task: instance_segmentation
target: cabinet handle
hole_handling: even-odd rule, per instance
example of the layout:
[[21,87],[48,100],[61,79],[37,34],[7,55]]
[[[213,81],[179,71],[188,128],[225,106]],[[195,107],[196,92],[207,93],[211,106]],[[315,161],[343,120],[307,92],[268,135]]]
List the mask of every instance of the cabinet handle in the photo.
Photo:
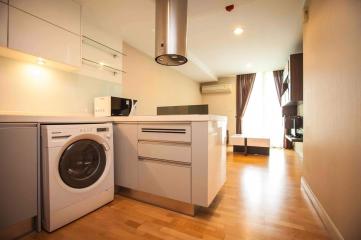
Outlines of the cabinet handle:
[[145,144],[156,144],[163,145],[180,146],[189,146],[192,144],[189,142],[175,141],[159,140],[138,140],[139,145],[140,144],[144,143]]
[[142,132],[146,132],[159,133],[171,133],[182,134],[186,134],[186,129],[173,129],[157,128],[142,128]]
[[149,161],[163,163],[173,165],[175,165],[189,167],[191,166],[191,163],[185,162],[176,161],[161,159],[148,157],[138,156],[138,159],[141,161]]

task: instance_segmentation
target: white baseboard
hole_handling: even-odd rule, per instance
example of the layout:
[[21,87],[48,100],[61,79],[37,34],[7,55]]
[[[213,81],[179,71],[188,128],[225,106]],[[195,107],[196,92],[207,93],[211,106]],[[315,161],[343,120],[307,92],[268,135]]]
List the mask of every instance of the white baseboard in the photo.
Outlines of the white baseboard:
[[320,218],[326,229],[329,233],[332,239],[335,240],[344,240],[344,239],[340,232],[319,201],[312,191],[306,180],[302,177],[301,180],[301,186],[304,190],[306,194]]

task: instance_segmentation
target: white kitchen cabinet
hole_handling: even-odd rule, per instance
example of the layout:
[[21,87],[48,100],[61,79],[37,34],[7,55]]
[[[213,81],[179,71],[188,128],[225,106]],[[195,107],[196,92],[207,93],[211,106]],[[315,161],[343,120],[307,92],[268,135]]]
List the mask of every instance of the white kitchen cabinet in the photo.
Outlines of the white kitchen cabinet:
[[137,133],[137,128],[138,124],[126,123],[114,124],[114,149],[115,158],[114,156],[115,179],[115,185],[137,190],[138,188],[138,153],[137,146],[138,142]]
[[138,152],[139,156],[147,158],[159,159],[176,162],[183,163],[191,163],[191,145],[189,144],[166,142],[164,142],[139,141],[138,146]]
[[25,12],[10,6],[9,9],[9,39],[8,46],[9,48],[49,60],[77,67],[81,67],[81,41],[80,36],[58,27]]
[[100,63],[100,62],[108,66],[121,70],[122,68],[122,58],[123,54],[119,50],[115,50],[115,49],[116,48],[111,45],[106,45],[94,39],[84,36],[83,39],[83,57],[90,60]]
[[[136,190],[139,194],[133,192],[130,196],[141,200],[188,214],[193,214],[188,211],[177,207],[174,202],[167,205],[163,198],[180,201],[193,207],[198,206],[208,207],[212,202],[222,187],[226,180],[226,135],[227,121],[225,117],[214,120],[180,122],[176,121],[164,121],[160,115],[158,121],[146,121],[142,120],[126,123],[119,123],[115,125],[115,165],[116,185]],[[157,200],[156,196],[162,198]]]
[[175,200],[184,202],[191,203],[191,166],[182,166],[174,164],[157,161],[147,160],[140,160],[139,163],[139,190],[145,192]]
[[9,3],[12,6],[28,13],[55,25],[66,30],[76,34],[80,36],[81,30],[81,6],[74,1],[70,0],[20,0],[10,0]]
[[190,124],[184,123],[176,123],[160,124],[150,123],[148,124],[140,124],[138,127],[138,131],[139,139],[142,140],[165,141],[178,142],[191,142],[191,128]]
[[14,239],[32,230],[34,222],[34,218],[37,217],[37,226],[40,231],[40,201],[39,196],[40,190],[38,185],[39,159],[38,147],[39,140],[37,124],[12,124],[10,123],[6,124],[0,123],[0,214],[0,233],[8,233],[4,235],[0,234],[0,239]]
[[8,5],[2,2],[0,2],[0,47],[6,47],[7,45],[7,38],[8,30],[7,32],[8,20]]

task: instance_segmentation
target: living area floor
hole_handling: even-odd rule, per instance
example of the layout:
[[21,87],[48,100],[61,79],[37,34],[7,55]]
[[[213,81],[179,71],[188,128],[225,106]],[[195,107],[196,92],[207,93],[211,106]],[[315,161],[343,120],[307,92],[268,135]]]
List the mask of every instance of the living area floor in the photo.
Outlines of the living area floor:
[[329,239],[325,229],[300,186],[301,172],[301,163],[294,151],[271,149],[270,156],[244,156],[243,154],[228,152],[228,172],[226,184],[209,208],[201,208],[195,217],[191,217],[120,196],[116,196],[113,202],[62,228],[50,234],[45,232],[31,234],[22,239],[28,240],[35,239],[47,239],[51,240],[66,239],[160,239],[185,239],[189,240],[202,239],[233,239],[280,240],[285,239],[289,240],[302,239]]

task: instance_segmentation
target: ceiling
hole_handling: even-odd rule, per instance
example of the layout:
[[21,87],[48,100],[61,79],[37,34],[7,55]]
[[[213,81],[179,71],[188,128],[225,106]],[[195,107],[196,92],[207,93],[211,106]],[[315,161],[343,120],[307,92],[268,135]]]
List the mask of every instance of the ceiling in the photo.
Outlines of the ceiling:
[[[303,0],[188,0],[188,34],[187,38],[188,50],[187,56],[190,61],[186,64],[175,68],[191,78],[200,82],[213,81],[220,77],[238,74],[279,69],[283,68],[288,58],[289,54],[302,51],[302,12]],[[83,16],[86,20],[108,32],[120,37],[129,44],[149,55],[154,57],[155,0],[77,0],[83,5]],[[231,12],[225,12],[224,6],[231,3],[235,3],[235,9]],[[234,27],[240,27],[244,30],[243,34],[237,36],[233,34]]]

